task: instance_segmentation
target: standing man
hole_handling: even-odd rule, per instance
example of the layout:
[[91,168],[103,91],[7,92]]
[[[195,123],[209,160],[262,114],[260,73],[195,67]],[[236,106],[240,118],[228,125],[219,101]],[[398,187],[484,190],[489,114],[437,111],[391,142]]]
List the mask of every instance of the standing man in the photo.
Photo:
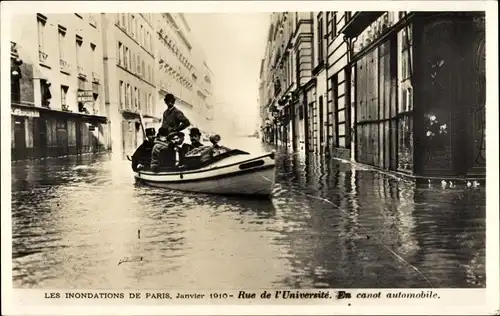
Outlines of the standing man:
[[167,135],[175,132],[179,132],[190,126],[190,121],[184,116],[183,112],[175,107],[175,96],[169,93],[165,95],[164,101],[167,106],[167,110],[163,114],[162,127],[166,131]]

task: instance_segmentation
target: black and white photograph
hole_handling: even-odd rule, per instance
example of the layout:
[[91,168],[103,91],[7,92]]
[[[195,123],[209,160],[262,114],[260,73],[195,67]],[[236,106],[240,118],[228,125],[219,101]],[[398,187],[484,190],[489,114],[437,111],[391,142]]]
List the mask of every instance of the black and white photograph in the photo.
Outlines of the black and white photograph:
[[[487,180],[487,153],[498,155],[498,144],[492,145],[490,135],[497,140],[498,126],[487,126],[487,108],[497,107],[487,96],[487,60],[499,57],[486,54],[486,10],[375,11],[379,9],[361,11],[284,11],[277,11],[199,12],[168,10],[168,2],[159,2],[161,10],[150,3],[141,11],[95,5],[87,12],[74,12],[68,1],[64,13],[35,4],[31,11],[10,13],[7,37],[2,36],[2,55],[10,48],[10,87],[2,80],[2,179],[10,188],[8,204],[2,188],[2,216],[11,220],[11,278],[12,289],[33,290],[119,290],[169,291],[173,298],[198,291],[235,291],[268,290],[377,289],[486,289],[487,278]],[[10,155],[4,140],[10,131]],[[8,68],[2,56],[2,79]],[[488,165],[488,175],[499,175]]]

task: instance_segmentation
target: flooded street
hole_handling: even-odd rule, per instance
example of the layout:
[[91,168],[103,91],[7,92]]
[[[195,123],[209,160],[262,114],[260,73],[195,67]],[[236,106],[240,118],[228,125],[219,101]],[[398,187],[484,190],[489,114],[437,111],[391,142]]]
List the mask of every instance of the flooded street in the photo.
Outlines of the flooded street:
[[[433,188],[413,184],[336,160],[325,163],[319,158],[309,159],[280,150],[277,157],[277,176],[273,200],[265,200],[180,193],[136,184],[128,161],[112,161],[110,155],[66,158],[29,162],[14,162],[12,166],[13,275],[14,287],[24,288],[151,289],[177,289],[300,288],[485,287],[485,187],[467,189],[462,184],[452,189],[443,189],[436,183]],[[262,150],[260,139],[245,139],[246,145],[241,149]]]

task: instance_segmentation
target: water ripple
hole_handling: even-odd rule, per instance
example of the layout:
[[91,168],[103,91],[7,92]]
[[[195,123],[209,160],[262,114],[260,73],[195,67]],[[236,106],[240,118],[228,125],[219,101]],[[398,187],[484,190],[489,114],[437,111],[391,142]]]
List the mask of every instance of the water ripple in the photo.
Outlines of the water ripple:
[[[423,188],[338,160],[289,153],[284,150],[277,154],[277,180],[272,201],[190,194],[148,187],[134,182],[128,161],[113,161],[110,156],[67,158],[12,165],[13,275],[14,286],[25,288],[80,288],[207,289],[310,287],[321,288],[428,287],[430,282],[434,287],[485,287],[485,188],[470,190],[457,188],[448,190]],[[259,143],[251,144],[247,139],[249,150],[262,150]]]

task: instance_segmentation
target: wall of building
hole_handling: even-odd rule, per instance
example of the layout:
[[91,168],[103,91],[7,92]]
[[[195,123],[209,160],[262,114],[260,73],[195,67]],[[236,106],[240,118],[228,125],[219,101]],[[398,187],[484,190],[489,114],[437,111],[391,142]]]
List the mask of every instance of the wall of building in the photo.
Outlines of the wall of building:
[[[106,125],[104,91],[101,80],[103,77],[101,27],[98,16],[91,14],[39,14],[16,15],[16,27],[12,29],[11,60],[18,58],[23,61],[20,67],[21,77],[19,81],[11,77],[11,89],[19,93],[19,97],[13,94],[11,106],[13,117],[12,133],[13,137],[12,149],[13,159],[35,158],[101,151],[110,149],[110,138]],[[20,88],[15,88],[17,81]]]
[[104,55],[104,63],[106,71],[106,100],[109,111],[113,140],[113,152],[131,154],[143,140],[144,136],[139,124],[139,113],[145,117],[152,117],[155,111],[154,96],[156,92],[155,81],[155,60],[154,56],[155,46],[153,38],[154,34],[153,15],[144,13],[107,13],[102,15],[102,21],[106,31],[102,39],[106,43]]
[[[329,153],[334,156],[367,164],[383,169],[425,176],[480,176],[485,174],[484,83],[484,16],[479,13],[436,13],[347,11],[343,12],[300,12],[294,14],[295,24],[292,47],[296,85],[292,89],[294,97],[287,99],[282,93],[283,67],[276,67],[287,55],[282,48],[282,39],[273,35],[282,28],[283,13],[272,13],[267,45],[261,67],[261,94],[262,118],[271,137],[265,138],[273,143],[273,137],[279,137],[278,144],[287,136],[280,118],[290,104],[293,149],[317,153]],[[321,37],[326,36],[324,63]],[[271,120],[266,116],[272,114]]]
[[160,118],[165,108],[163,99],[166,93],[173,93],[177,99],[177,105],[190,119],[193,126],[206,130],[212,130],[211,122],[213,118],[213,108],[216,102],[213,95],[213,74],[208,65],[203,50],[194,40],[187,20],[182,13],[156,13],[155,17],[157,49],[156,54],[158,73],[156,82],[157,90],[155,102],[159,105],[154,115]]

